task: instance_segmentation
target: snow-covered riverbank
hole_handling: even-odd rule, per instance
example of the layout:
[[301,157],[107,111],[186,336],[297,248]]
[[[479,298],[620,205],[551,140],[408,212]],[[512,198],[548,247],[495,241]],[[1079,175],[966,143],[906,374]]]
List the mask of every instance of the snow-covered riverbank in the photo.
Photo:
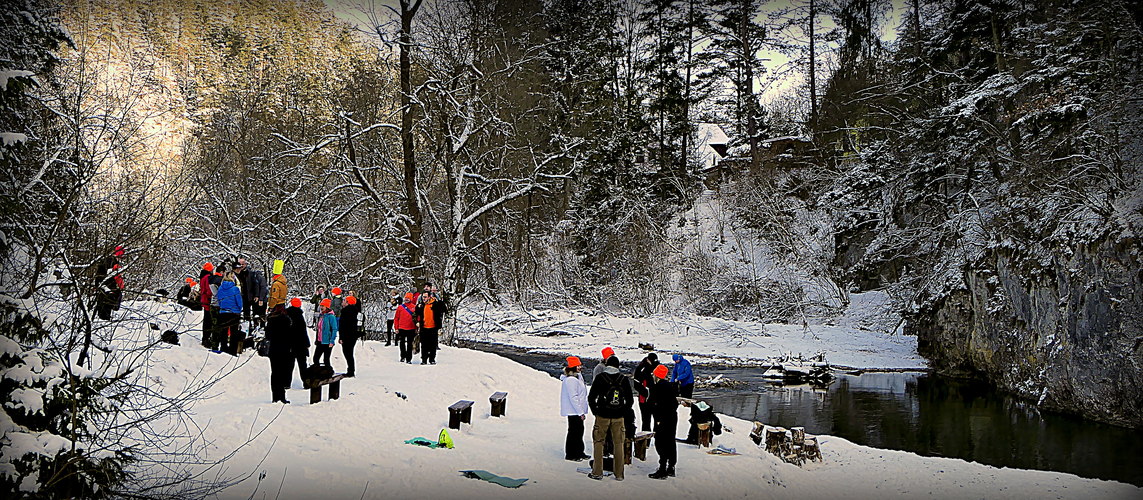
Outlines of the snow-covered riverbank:
[[916,337],[896,334],[897,319],[884,313],[887,298],[881,293],[852,294],[849,311],[836,320],[820,324],[792,325],[725,320],[695,315],[657,315],[641,318],[611,315],[587,309],[528,311],[481,306],[462,309],[458,325],[458,336],[465,339],[514,346],[535,351],[598,358],[602,347],[610,344],[623,361],[636,361],[645,355],[639,344],[651,344],[658,353],[684,353],[694,363],[757,364],[786,355],[809,357],[823,352],[832,365],[860,369],[923,369],[928,365],[917,353]]
[[[655,451],[650,449],[647,462],[634,460],[624,482],[590,480],[575,469],[586,464],[562,460],[566,421],[558,415],[559,380],[494,354],[442,346],[436,366],[398,363],[397,348],[369,341],[357,348],[357,377],[343,381],[341,399],[311,406],[295,375],[290,405],[270,404],[269,362],[248,352],[239,358],[208,352],[197,345],[197,316],[187,314],[181,346],[164,347],[148,360],[147,377],[165,392],[173,393],[193,384],[196,376],[234,369],[192,410],[212,460],[221,458],[252,436],[258,436],[224,463],[226,475],[254,474],[221,494],[222,498],[451,498],[462,494],[469,498],[581,498],[585,497],[662,498],[1037,498],[1139,498],[1143,489],[1120,483],[1087,479],[1061,473],[996,468],[954,459],[932,458],[860,446],[836,437],[820,437],[824,461],[801,468],[780,462],[749,440],[750,422],[723,416],[727,430],[713,443],[738,449],[740,456],[716,456],[691,446],[679,444],[678,477],[663,481],[646,478],[655,468]],[[433,439],[448,422],[447,406],[461,399],[475,401],[471,424],[451,432],[456,449],[431,449],[403,444],[418,435]],[[504,476],[530,479],[516,490],[464,477],[457,471],[480,468]],[[509,392],[505,418],[490,418],[488,396],[497,391]],[[334,350],[333,365],[341,372],[345,365],[339,348]],[[685,433],[687,410],[680,408],[680,433]],[[137,331],[150,331],[141,323]]]

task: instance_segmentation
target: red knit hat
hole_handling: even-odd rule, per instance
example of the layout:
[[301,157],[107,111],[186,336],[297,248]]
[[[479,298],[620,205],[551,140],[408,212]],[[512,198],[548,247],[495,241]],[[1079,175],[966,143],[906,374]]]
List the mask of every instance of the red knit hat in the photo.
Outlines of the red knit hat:
[[116,246],[116,247],[113,253],[114,256],[119,257],[123,255],[125,251],[124,250],[123,246],[119,245],[121,246]]
[[290,304],[292,307],[300,308],[302,304],[302,300],[297,297],[295,297],[291,299]]
[[604,348],[601,352],[604,360],[611,357],[615,354],[613,349],[611,349],[613,348],[609,346]]
[[659,364],[653,371],[654,376],[660,379],[665,379],[668,374],[668,369],[665,365]]
[[196,281],[195,279],[191,277],[189,277],[185,278],[185,280],[188,285],[192,285],[197,282]]
[[210,272],[214,272],[214,265],[210,262],[206,262],[203,266],[203,270]]
[[331,299],[325,298],[327,299],[322,299],[319,304],[322,308],[327,308],[331,307]]
[[575,356],[570,356],[566,358],[567,362],[567,366],[570,368],[580,366],[582,364],[579,358]]
[[345,300],[348,305],[353,305],[357,303],[357,300],[355,296],[348,296]]
[[331,292],[335,295],[341,295],[342,291],[343,290],[339,287],[333,287],[331,290]]

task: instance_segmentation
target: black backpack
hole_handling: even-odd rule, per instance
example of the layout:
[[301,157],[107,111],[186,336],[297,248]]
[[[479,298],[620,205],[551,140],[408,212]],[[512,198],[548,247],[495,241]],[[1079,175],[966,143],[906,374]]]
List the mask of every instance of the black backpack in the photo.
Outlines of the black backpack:
[[607,387],[598,398],[601,407],[614,410],[621,410],[629,407],[630,403],[624,395],[622,389],[622,385],[627,383],[626,377],[620,375],[613,377],[607,377],[609,385]]

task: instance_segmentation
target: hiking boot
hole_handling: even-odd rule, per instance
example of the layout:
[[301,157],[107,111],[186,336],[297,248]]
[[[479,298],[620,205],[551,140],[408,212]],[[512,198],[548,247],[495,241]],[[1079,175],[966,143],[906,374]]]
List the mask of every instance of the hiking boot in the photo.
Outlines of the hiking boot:
[[588,473],[588,477],[591,479],[598,480],[602,480],[603,476],[601,475],[596,475],[593,473]]
[[623,481],[624,479],[625,478],[621,477],[616,476],[615,479],[617,481]]
[[675,469],[673,466],[669,466],[671,467],[668,467],[666,472],[669,477],[675,477]]
[[668,477],[668,473],[666,469],[660,468],[655,472],[648,475],[649,478],[656,479],[665,479]]

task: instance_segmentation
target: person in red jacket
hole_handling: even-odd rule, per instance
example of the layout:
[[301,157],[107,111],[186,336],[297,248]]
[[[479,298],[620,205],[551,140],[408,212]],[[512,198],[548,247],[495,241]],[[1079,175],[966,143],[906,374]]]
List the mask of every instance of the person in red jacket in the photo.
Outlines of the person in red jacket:
[[397,330],[398,343],[402,362],[411,363],[413,354],[412,350],[415,336],[417,332],[417,325],[419,321],[416,314],[417,309],[416,300],[416,296],[411,292],[404,295],[404,303],[398,306],[394,318],[394,326]]
[[199,300],[203,310],[202,335],[202,346],[208,348],[212,348],[213,344],[213,333],[215,325],[215,319],[211,307],[211,302],[213,293],[209,281],[211,276],[213,275],[214,267],[212,263],[208,262],[203,265],[200,275],[199,284]]

